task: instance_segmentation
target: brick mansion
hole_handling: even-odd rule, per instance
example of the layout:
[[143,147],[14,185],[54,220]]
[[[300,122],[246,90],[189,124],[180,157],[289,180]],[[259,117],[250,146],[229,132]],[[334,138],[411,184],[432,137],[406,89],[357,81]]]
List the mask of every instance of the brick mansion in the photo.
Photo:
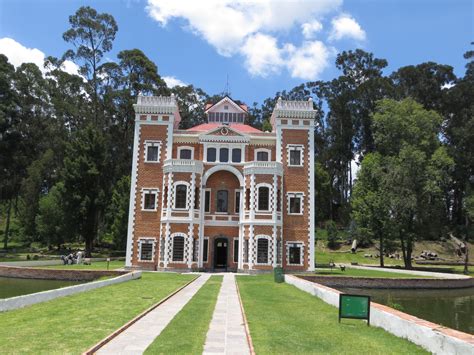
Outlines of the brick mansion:
[[269,270],[279,266],[288,271],[314,270],[314,220],[315,210],[314,185],[314,119],[316,114],[312,101],[292,101],[278,100],[271,116],[272,132],[264,132],[245,124],[248,113],[247,107],[237,103],[227,96],[215,104],[206,104],[205,111],[207,122],[188,129],[178,129],[181,119],[175,97],[153,97],[139,96],[135,109],[135,124],[126,263],[127,267],[156,270],[196,270],[253,272]]

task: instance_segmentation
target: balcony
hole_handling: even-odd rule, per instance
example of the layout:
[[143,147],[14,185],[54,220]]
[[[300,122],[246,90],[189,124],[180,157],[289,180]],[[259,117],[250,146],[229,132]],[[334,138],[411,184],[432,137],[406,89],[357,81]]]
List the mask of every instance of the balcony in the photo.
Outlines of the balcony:
[[244,164],[244,175],[257,174],[271,174],[271,175],[275,174],[282,177],[283,171],[282,164],[279,162],[257,161],[252,162]]
[[168,159],[164,161],[163,169],[165,173],[174,172],[182,172],[195,173],[202,174],[203,170],[203,163],[197,160],[181,159]]

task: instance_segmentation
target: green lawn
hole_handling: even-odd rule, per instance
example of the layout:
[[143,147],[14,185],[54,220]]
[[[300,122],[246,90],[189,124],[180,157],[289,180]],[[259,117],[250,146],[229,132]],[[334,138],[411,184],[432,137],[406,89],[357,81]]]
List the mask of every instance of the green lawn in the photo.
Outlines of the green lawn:
[[164,330],[146,350],[145,354],[202,354],[206,336],[213,313],[223,278],[222,276],[212,276],[202,287],[190,301],[176,316]]
[[[322,251],[317,249],[315,253],[316,264],[327,264],[331,261],[335,263],[345,263],[349,264],[354,262],[360,264],[364,264],[379,265],[379,258],[365,258],[364,255],[368,251],[359,251],[354,254],[350,252],[341,252],[328,250]],[[389,266],[398,265],[404,265],[402,260],[391,259],[386,257],[384,260],[385,264]]]
[[334,268],[332,271],[327,269],[321,270],[316,269],[315,273],[316,275],[333,276],[339,276],[362,277],[372,277],[395,278],[432,278],[431,276],[409,275],[411,274],[398,273],[375,270],[353,269],[348,267],[345,271],[341,271],[340,268]]
[[338,323],[338,312],[336,308],[325,303],[316,297],[299,290],[293,286],[283,283],[279,284],[275,283],[270,275],[250,277],[237,277],[238,283],[254,346],[257,354],[306,354],[310,353],[327,354],[415,354],[428,353],[421,348],[406,340],[394,336],[380,328],[368,327],[364,321],[358,320],[343,320],[341,324]]
[[26,353],[35,354],[80,354],[137,315],[195,277],[194,275],[185,275],[170,273],[143,273],[142,278],[74,295],[56,299],[51,301],[12,311],[0,313],[0,352],[4,351],[14,354],[22,354]]
[[[91,265],[86,265],[82,264],[78,265],[77,264],[71,265],[64,265],[42,266],[38,266],[38,268],[64,269],[71,269],[94,270],[107,270],[107,262],[105,261],[99,261],[95,262],[93,261],[92,260]],[[122,261],[110,261],[109,264],[109,270],[119,269],[124,267],[126,262]]]

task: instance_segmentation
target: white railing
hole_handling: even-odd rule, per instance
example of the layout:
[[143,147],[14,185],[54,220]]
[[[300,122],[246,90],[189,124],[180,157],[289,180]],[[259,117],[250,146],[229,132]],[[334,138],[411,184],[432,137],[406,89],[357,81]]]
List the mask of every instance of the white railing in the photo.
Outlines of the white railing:
[[176,106],[176,101],[174,95],[170,96],[138,96],[137,104],[139,105],[152,106]]
[[244,167],[244,174],[274,174],[274,173],[278,174],[282,174],[283,171],[282,164],[279,162],[253,161],[255,162],[250,162],[245,164]]
[[279,98],[276,105],[276,109],[285,110],[313,110],[313,102],[311,98],[307,101],[297,101],[283,100]]
[[197,160],[183,159],[168,159],[164,161],[163,167],[166,172],[176,171],[187,172],[193,172],[202,173],[203,167],[203,163]]

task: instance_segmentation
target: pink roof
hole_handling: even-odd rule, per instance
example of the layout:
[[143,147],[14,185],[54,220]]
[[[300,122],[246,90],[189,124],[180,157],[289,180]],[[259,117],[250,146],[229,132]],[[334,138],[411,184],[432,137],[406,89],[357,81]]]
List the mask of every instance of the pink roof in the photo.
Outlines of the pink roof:
[[[249,125],[244,124],[230,123],[229,126],[233,129],[239,132],[246,133],[261,133],[263,132]],[[204,123],[206,124],[201,124],[190,128],[186,130],[189,131],[204,132],[212,130],[225,125],[223,125],[219,123]]]

